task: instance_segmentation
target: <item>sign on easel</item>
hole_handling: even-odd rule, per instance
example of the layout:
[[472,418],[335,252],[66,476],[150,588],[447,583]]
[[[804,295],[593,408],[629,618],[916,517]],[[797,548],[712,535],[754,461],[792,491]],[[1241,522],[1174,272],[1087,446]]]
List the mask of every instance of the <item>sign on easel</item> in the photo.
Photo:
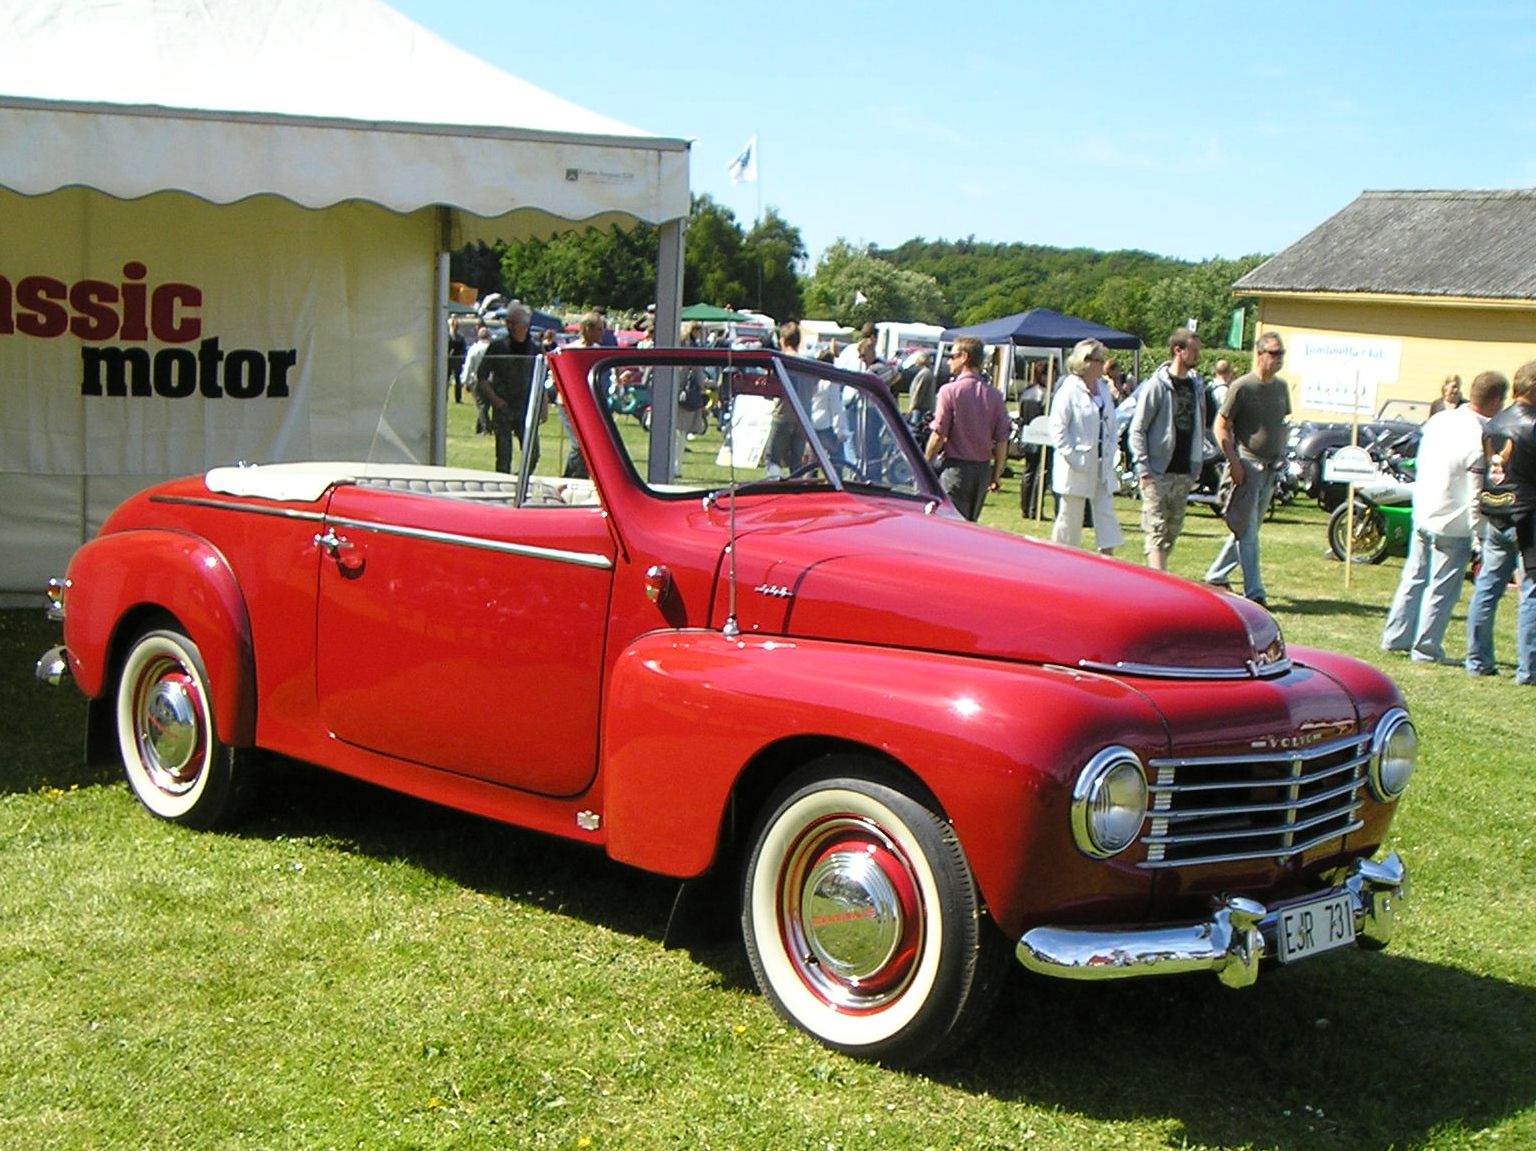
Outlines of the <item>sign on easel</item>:
[[728,436],[717,453],[716,462],[719,466],[743,468],[757,468],[762,466],[769,436],[774,401],[767,397],[745,394],[733,397]]
[[1345,446],[1340,448],[1324,462],[1324,481],[1331,483],[1345,483],[1352,484],[1377,478],[1380,473],[1379,467],[1366,449],[1356,446]]

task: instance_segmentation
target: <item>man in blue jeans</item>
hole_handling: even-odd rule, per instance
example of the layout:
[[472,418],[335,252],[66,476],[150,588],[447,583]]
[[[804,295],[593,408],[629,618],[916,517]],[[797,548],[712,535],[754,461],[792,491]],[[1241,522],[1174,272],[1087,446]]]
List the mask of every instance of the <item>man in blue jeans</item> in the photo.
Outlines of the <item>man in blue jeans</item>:
[[1244,596],[1262,606],[1268,606],[1259,563],[1259,528],[1273,493],[1278,467],[1282,465],[1286,441],[1286,418],[1291,410],[1288,384],[1277,375],[1286,351],[1278,334],[1269,331],[1256,340],[1254,370],[1231,384],[1214,422],[1213,433],[1227,461],[1233,491],[1223,515],[1231,534],[1204,577],[1206,582],[1225,589],[1233,571],[1241,567]]
[[1381,638],[1381,650],[1408,654],[1416,662],[1447,663],[1443,639],[1459,594],[1470,556],[1474,509],[1483,474],[1483,425],[1502,409],[1509,385],[1507,379],[1497,372],[1482,372],[1472,382],[1470,402],[1438,413],[1425,423],[1417,455],[1413,500],[1413,529],[1409,550]]
[[[1489,471],[1484,490],[1499,491],[1501,506],[1497,514],[1490,513],[1482,535],[1481,563],[1468,610],[1465,670],[1471,676],[1497,676],[1492,629],[1497,607],[1514,573],[1520,550],[1521,528],[1530,536],[1531,515],[1536,509],[1536,360],[1517,369],[1512,386],[1513,403],[1484,427],[1484,447]],[[1516,679],[1521,684],[1536,685],[1536,578],[1528,564],[1522,584],[1517,640]]]

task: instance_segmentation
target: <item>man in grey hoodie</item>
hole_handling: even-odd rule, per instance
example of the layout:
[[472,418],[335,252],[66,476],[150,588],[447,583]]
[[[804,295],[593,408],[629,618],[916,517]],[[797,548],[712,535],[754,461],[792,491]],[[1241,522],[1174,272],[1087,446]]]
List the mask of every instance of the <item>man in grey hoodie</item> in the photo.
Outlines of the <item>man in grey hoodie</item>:
[[1199,337],[1186,328],[1176,329],[1170,337],[1170,357],[1140,387],[1130,430],[1130,446],[1141,490],[1144,546],[1150,568],[1167,571],[1168,555],[1182,530],[1188,496],[1201,471],[1204,453],[1203,436],[1206,425],[1204,384],[1196,370],[1201,348]]

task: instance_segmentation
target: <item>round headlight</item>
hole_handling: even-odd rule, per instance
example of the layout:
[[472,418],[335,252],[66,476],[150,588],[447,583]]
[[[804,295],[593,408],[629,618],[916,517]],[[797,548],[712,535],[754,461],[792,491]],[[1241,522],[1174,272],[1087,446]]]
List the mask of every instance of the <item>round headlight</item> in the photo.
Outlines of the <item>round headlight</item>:
[[1374,739],[1370,776],[1371,791],[1382,801],[1391,801],[1401,796],[1407,787],[1415,767],[1418,751],[1417,733],[1404,710],[1394,708],[1380,721]]
[[1125,747],[1111,747],[1100,752],[1082,769],[1073,791],[1071,814],[1074,836],[1079,849],[1093,858],[1107,858],[1122,852],[1135,841],[1143,824],[1147,810],[1148,790],[1141,761]]

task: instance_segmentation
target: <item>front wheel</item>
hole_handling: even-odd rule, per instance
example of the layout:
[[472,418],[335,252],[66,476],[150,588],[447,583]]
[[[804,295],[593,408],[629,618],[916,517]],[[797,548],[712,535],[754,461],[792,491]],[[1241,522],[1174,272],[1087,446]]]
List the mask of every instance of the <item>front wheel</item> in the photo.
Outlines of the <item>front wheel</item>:
[[[1354,504],[1353,543],[1352,554],[1353,562],[1380,564],[1388,553],[1388,542],[1385,521],[1380,511],[1357,499]],[[1340,504],[1331,514],[1328,527],[1329,547],[1337,559],[1344,560],[1351,553],[1348,546],[1350,531],[1349,523],[1350,505],[1346,502]]]
[[831,756],[790,780],[775,796],[758,825],[743,881],[743,934],[756,981],[781,1015],[832,1049],[897,1066],[909,1066],[941,1056],[964,1041],[981,1021],[999,987],[1008,957],[1004,939],[986,915],[966,858],[950,825],[879,764],[860,756]]
[[243,808],[249,788],[242,753],[222,743],[217,735],[206,672],[199,650],[190,638],[173,629],[148,631],[135,640],[126,657],[118,685],[116,715],[119,744],[128,782],[139,801],[157,817],[198,829],[207,829],[233,820]]

